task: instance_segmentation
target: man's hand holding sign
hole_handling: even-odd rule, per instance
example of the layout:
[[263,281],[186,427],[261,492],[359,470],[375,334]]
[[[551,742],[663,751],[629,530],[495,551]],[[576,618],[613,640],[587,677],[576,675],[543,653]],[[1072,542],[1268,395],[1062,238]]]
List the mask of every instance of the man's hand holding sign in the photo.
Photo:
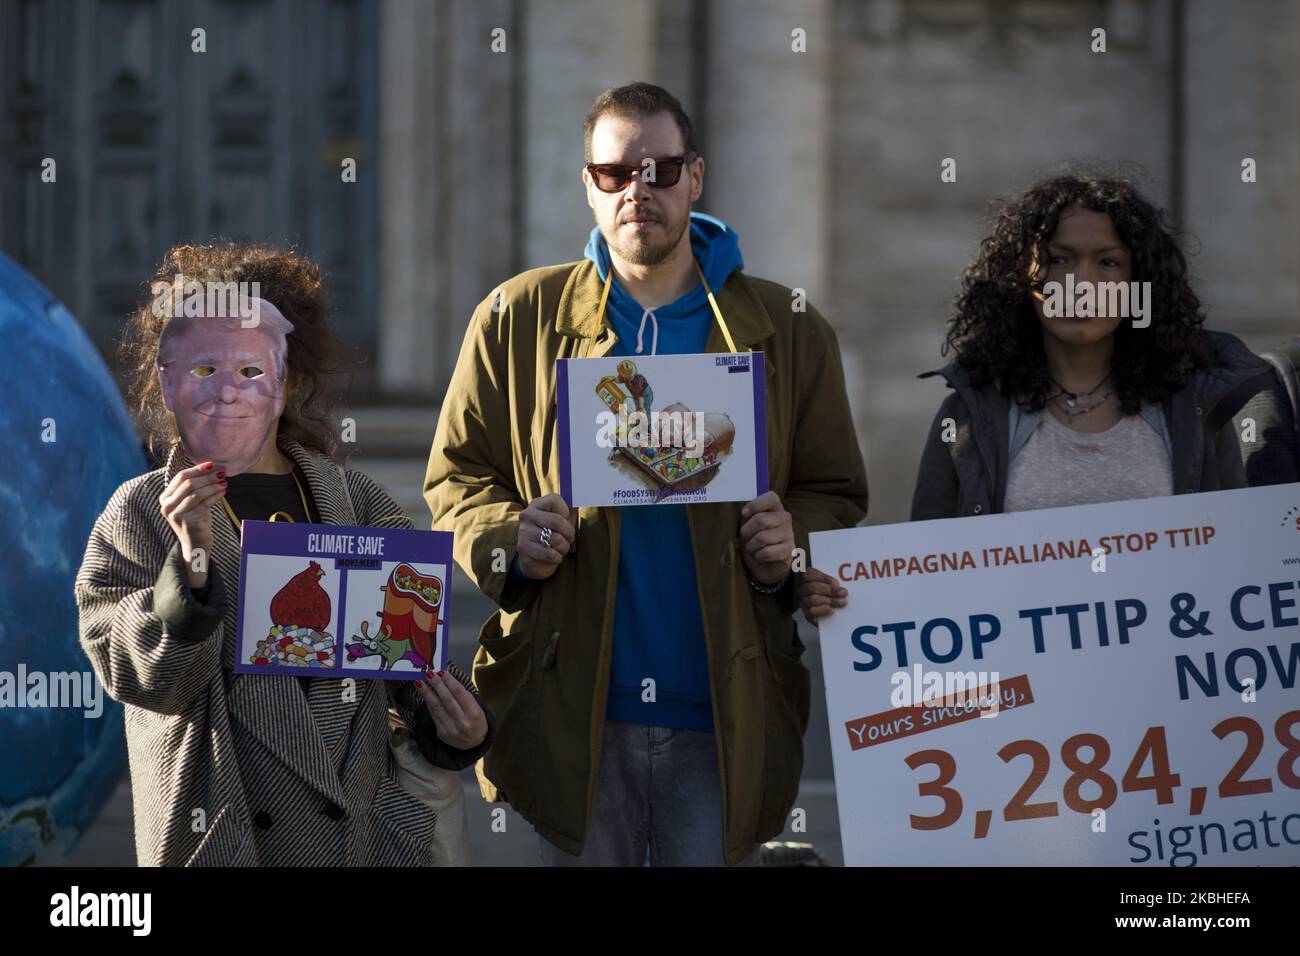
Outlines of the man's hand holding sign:
[[576,538],[577,512],[568,507],[560,494],[550,494],[535,499],[520,513],[516,547],[520,572],[530,580],[548,580],[559,567],[571,549]]
[[[790,568],[795,545],[792,519],[775,492],[768,491],[742,507],[739,533],[744,563],[755,581],[764,585],[774,586],[783,582]],[[551,578],[570,551],[576,538],[577,512],[566,505],[561,494],[550,494],[533,500],[520,514],[517,538],[517,550],[520,571],[529,579],[538,581]]]
[[774,491],[767,491],[742,507],[740,534],[743,560],[753,579],[763,585],[774,586],[782,583],[789,572],[795,545],[792,517],[782,506],[779,496]]

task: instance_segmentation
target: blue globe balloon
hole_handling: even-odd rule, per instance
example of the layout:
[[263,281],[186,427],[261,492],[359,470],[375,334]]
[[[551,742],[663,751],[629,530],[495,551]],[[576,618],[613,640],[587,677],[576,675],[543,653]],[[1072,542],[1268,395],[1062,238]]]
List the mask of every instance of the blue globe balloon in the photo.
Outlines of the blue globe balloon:
[[[100,812],[122,777],[126,761],[122,707],[104,695],[78,642],[78,620],[72,587],[92,525],[116,486],[147,468],[137,436],[111,375],[73,316],[26,271],[0,252],[0,374],[5,392],[0,408],[0,592],[0,865],[60,864]],[[94,717],[93,695],[81,696],[92,680],[103,712]],[[45,684],[44,701],[34,695]]]

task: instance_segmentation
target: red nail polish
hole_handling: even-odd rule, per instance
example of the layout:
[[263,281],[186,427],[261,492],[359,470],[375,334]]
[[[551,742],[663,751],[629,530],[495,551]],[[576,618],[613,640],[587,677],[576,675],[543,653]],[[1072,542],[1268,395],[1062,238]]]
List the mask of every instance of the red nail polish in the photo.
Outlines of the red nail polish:
[[217,474],[217,478],[223,480],[224,482],[225,477],[225,473],[223,472],[218,472]]
[[211,470],[213,467],[213,463],[209,462],[210,463],[207,463],[203,466],[205,470]]

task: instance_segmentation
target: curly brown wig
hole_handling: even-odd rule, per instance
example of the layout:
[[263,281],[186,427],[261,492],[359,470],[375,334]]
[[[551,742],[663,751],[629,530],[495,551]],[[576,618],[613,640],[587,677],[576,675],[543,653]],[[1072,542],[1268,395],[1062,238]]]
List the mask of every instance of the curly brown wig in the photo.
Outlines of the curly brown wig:
[[144,431],[149,452],[160,463],[180,439],[173,416],[164,407],[157,366],[160,335],[171,314],[171,288],[154,295],[154,288],[171,285],[178,274],[185,282],[258,283],[260,297],[274,305],[295,327],[287,337],[288,352],[285,406],[278,425],[279,435],[334,459],[337,455],[338,392],[335,377],[347,372],[340,360],[345,351],[329,320],[329,309],[318,265],[298,253],[264,244],[219,241],[208,244],[184,244],[171,247],[147,285],[147,298],[128,320],[119,355],[130,376],[128,401]]
[[1043,287],[1050,259],[1047,248],[1063,211],[1076,207],[1107,214],[1132,257],[1132,281],[1151,282],[1151,326],[1140,330],[1125,322],[1116,330],[1112,373],[1115,390],[1125,415],[1137,414],[1143,400],[1158,403],[1185,387],[1197,370],[1209,367],[1211,359],[1202,328],[1205,314],[1191,286],[1185,257],[1161,213],[1127,177],[1086,172],[1071,172],[1038,181],[1019,198],[998,204],[993,228],[982,241],[976,260],[964,271],[942,354],[955,351],[955,362],[978,384],[993,383],[1034,410],[1041,410],[1053,392],[1043,346],[1041,326],[1030,295]]

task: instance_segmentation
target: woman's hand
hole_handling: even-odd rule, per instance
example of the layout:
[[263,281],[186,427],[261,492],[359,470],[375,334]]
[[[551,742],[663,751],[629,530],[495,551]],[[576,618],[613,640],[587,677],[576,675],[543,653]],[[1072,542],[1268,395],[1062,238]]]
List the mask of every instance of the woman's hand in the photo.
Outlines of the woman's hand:
[[[223,471],[218,470],[213,462],[206,462],[178,472],[167,485],[159,499],[161,511],[179,541],[186,566],[188,582],[192,588],[201,588],[206,584],[213,541],[211,515],[211,506],[225,494],[227,482]],[[193,560],[195,552],[201,550],[205,558],[198,563]]]
[[471,750],[483,742],[487,732],[486,717],[476,697],[458,680],[446,670],[417,683],[417,689],[434,721],[439,739],[449,747],[459,750]]
[[799,589],[800,606],[809,622],[815,624],[838,608],[845,607],[848,591],[831,576],[812,568],[803,571],[803,582]]

